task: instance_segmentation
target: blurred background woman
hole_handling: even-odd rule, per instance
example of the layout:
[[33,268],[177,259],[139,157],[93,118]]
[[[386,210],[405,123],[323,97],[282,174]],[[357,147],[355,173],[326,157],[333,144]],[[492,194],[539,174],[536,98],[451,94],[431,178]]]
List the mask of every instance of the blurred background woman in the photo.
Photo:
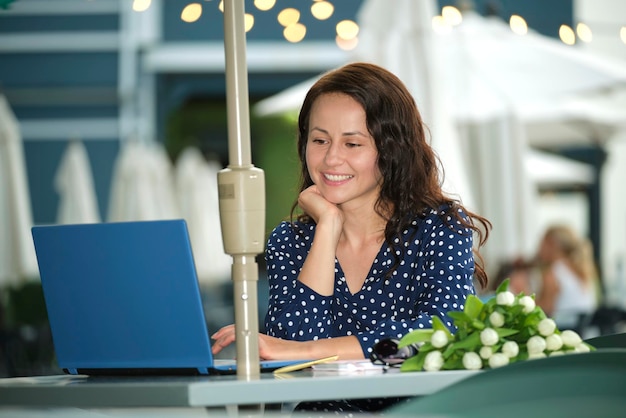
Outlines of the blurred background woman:
[[589,320],[598,305],[598,276],[593,258],[591,244],[585,239],[579,236],[571,227],[563,225],[553,225],[546,230],[540,243],[537,257],[541,270],[541,283],[537,293],[536,302],[545,312],[549,316],[555,320],[560,329],[577,329],[585,320]]

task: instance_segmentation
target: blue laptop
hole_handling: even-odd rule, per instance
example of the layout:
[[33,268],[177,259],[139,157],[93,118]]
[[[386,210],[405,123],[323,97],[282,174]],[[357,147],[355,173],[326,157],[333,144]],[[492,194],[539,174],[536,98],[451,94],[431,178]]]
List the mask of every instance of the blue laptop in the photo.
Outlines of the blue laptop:
[[[58,365],[68,374],[103,375],[199,375],[236,373],[236,361],[214,360],[212,353],[187,227],[184,220],[150,221],[67,225],[34,226],[32,231],[42,284]],[[300,361],[261,361],[261,371],[271,371]]]

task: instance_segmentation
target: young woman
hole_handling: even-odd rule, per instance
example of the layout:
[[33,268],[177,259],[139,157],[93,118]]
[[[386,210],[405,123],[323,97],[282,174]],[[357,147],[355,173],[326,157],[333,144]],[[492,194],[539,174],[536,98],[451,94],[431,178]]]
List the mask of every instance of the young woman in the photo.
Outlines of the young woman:
[[[300,193],[292,211],[292,221],[279,224],[269,238],[266,251],[267,269],[270,285],[269,309],[265,321],[267,333],[259,336],[260,356],[265,359],[316,358],[337,354],[343,359],[367,358],[375,343],[385,338],[399,338],[412,330],[430,326],[432,317],[437,316],[452,328],[447,312],[462,309],[467,296],[475,293],[474,280],[484,286],[488,281],[476,249],[486,241],[490,225],[487,220],[469,211],[442,191],[437,158],[429,143],[421,117],[414,100],[403,83],[393,74],[378,66],[365,63],[353,63],[325,74],[308,92],[299,115],[298,151],[302,167]],[[235,333],[232,324],[213,334],[215,353],[234,341]],[[298,209],[301,213],[293,220]]]
[[597,273],[590,243],[575,232],[571,227],[564,225],[551,225],[545,232],[540,244],[537,256],[541,269],[541,285],[535,302],[550,316],[555,320],[560,329],[574,329],[583,332],[577,327],[590,317],[597,307]]

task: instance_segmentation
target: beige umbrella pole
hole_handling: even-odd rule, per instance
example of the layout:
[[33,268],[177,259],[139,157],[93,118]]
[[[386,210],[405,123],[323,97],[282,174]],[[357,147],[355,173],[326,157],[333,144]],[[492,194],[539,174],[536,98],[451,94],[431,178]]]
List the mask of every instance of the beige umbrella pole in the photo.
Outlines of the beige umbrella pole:
[[265,191],[264,172],[251,164],[249,114],[245,32],[244,25],[244,2],[240,0],[224,0],[224,27],[229,150],[229,166],[218,173],[220,218],[225,252],[233,257],[232,276],[234,287],[235,324],[236,334],[237,368],[237,377],[259,377],[258,322],[257,295],[258,267],[254,257],[263,251],[265,227]]

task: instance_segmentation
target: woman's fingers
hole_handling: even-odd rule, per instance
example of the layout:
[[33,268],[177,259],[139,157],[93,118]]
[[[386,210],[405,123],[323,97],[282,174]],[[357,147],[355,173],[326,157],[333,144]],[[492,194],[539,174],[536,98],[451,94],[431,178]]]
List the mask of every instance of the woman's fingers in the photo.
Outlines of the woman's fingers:
[[236,337],[235,328],[234,324],[223,327],[211,336],[214,341],[212,345],[212,353],[215,354],[219,353],[222,349],[234,342]]

